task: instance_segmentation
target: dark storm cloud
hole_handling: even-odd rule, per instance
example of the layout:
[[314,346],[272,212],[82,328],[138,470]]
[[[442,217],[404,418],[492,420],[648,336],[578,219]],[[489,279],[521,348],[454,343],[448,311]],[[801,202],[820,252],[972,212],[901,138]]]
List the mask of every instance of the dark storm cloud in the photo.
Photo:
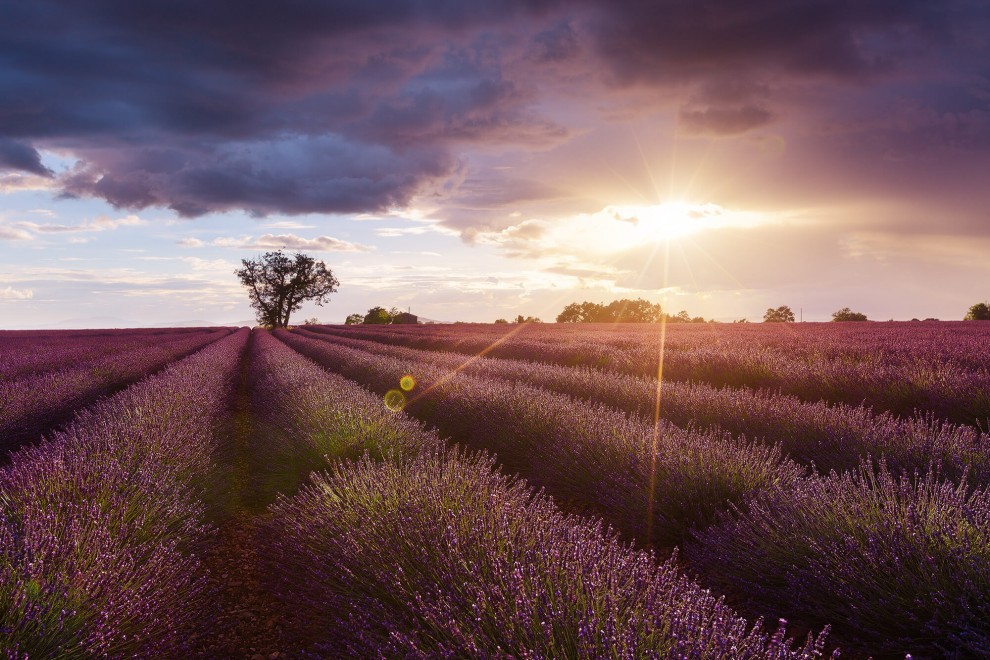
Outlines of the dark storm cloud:
[[120,208],[168,207],[187,217],[227,209],[246,209],[260,214],[371,211],[407,204],[413,197],[465,181],[463,150],[488,147],[544,150],[567,140],[576,132],[554,113],[557,76],[584,87],[570,89],[567,102],[586,104],[628,86],[644,87],[678,108],[685,132],[726,138],[757,130],[782,118],[782,97],[796,108],[791,82],[813,80],[850,87],[914,69],[919,62],[947,71],[980,72],[954,108],[943,108],[930,97],[946,98],[944,91],[909,89],[900,93],[930,112],[902,113],[902,122],[878,127],[872,118],[851,118],[895,156],[919,140],[955,141],[967,145],[990,136],[985,68],[973,68],[986,52],[985,9],[968,2],[785,0],[732,1],[638,0],[563,2],[556,0],[289,1],[280,3],[104,0],[8,2],[0,10],[0,166],[50,177],[36,150],[54,149],[81,159],[76,168],[56,174],[63,194],[101,197]]
[[[880,85],[895,80],[903,86],[908,80],[953,78],[961,71],[986,73],[988,13],[985,4],[963,1],[933,3],[919,0],[873,0],[862,2],[838,2],[831,0],[781,0],[686,2],[679,0],[620,0],[592,9],[583,24],[612,86],[651,85],[683,90],[688,97],[680,112],[683,128],[691,134],[734,135],[764,126],[783,114],[777,106],[793,107],[803,102],[794,86],[819,85],[815,95],[834,106],[863,104],[864,85]],[[909,97],[942,97],[938,92],[902,87],[898,92]],[[821,108],[802,108],[808,116]],[[988,98],[983,97],[982,108],[987,109]],[[959,87],[958,79],[948,84]]]
[[50,178],[54,173],[42,164],[40,154],[32,147],[20,142],[0,137],[0,169],[8,169],[26,172]]
[[46,175],[36,148],[65,148],[82,161],[73,170],[59,174],[64,195],[96,195],[123,209],[165,205],[188,217],[237,207],[259,212],[368,211],[406,204],[414,194],[459,171],[456,145],[484,141],[546,143],[566,137],[566,130],[527,109],[532,99],[503,76],[499,45],[485,34],[520,18],[537,21],[553,3],[539,1],[463,2],[204,3],[176,0],[167,2],[40,2],[7,4],[0,18],[0,87],[5,91],[0,116],[0,165]]
[[933,41],[946,37],[947,4],[907,0],[875,0],[860,2],[837,2],[833,0],[763,0],[741,3],[731,0],[688,2],[680,0],[619,0],[602,6],[591,28],[598,49],[618,81],[681,79],[711,74],[723,75],[727,70],[750,71],[756,68],[798,74],[819,74],[845,78],[886,70],[904,49],[914,46],[916,41]]
[[[118,207],[166,206],[189,218],[214,210],[245,209],[259,215],[281,212],[295,214],[325,211],[359,212],[405,205],[426,181],[452,173],[458,165],[446,150],[426,147],[396,152],[385,146],[350,141],[338,136],[284,138],[279,140],[222,143],[205,150],[154,150],[117,153],[104,170],[97,165],[84,166],[61,177],[66,195],[98,195]],[[101,154],[82,152],[90,163],[101,163]]]

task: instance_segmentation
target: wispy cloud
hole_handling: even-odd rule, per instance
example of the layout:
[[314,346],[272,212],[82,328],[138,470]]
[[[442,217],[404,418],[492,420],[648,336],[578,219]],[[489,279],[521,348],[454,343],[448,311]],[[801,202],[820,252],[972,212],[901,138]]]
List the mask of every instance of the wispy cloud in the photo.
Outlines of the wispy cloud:
[[34,237],[28,232],[14,227],[8,226],[0,225],[0,240],[30,240]]
[[101,215],[96,218],[77,225],[71,225],[48,223],[38,223],[30,221],[23,221],[15,223],[17,227],[35,233],[43,234],[78,233],[110,231],[122,227],[139,226],[147,223],[136,215],[129,215],[119,218],[112,218],[105,215]]
[[33,298],[33,291],[30,289],[16,289],[10,286],[4,288],[0,288],[0,300],[25,300]]
[[215,246],[244,249],[286,249],[343,252],[366,252],[373,251],[372,247],[354,243],[328,236],[320,236],[313,238],[306,238],[291,234],[264,234],[257,237],[246,236],[237,238],[225,237],[215,239],[210,243]]
[[289,220],[279,220],[281,221],[267,222],[262,226],[269,229],[310,229],[315,228],[315,225]]
[[53,179],[43,176],[21,172],[6,172],[0,171],[0,193],[9,193],[25,191],[50,190],[56,190],[56,184]]
[[181,247],[190,248],[198,248],[204,246],[205,242],[197,238],[191,237],[186,237],[175,242]]

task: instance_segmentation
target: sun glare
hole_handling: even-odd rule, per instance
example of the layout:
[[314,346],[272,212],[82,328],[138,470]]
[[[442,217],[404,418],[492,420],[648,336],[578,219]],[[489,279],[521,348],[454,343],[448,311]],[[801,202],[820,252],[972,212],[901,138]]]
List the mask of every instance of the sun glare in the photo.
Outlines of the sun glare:
[[669,202],[657,205],[647,206],[616,207],[637,219],[635,227],[644,240],[666,240],[675,239],[696,232],[706,227],[704,207],[680,202]]
[[676,240],[706,230],[727,226],[753,225],[759,222],[747,214],[729,211],[716,204],[700,204],[677,201],[651,205],[611,205],[594,214],[575,219],[580,233],[582,246],[594,252],[612,253],[638,246]]

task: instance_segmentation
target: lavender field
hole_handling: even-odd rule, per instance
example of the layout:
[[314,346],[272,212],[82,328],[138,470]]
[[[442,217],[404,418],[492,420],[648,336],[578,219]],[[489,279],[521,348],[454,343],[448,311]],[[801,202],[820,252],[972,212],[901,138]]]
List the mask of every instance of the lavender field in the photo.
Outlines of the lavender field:
[[0,656],[12,658],[167,657],[775,658],[858,657],[990,657],[990,322],[790,324],[302,326],[293,330],[225,329],[0,332]]

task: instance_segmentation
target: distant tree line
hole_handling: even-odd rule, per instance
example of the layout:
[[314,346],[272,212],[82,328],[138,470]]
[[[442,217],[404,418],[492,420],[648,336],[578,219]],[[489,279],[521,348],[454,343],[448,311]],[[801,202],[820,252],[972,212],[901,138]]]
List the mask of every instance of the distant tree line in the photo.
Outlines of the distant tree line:
[[375,306],[363,315],[359,313],[350,314],[345,320],[346,325],[370,324],[379,325],[408,322],[403,317],[410,316],[395,307],[389,309],[379,306]]
[[591,302],[573,303],[566,306],[556,319],[557,323],[658,323],[662,321],[675,323],[686,322],[704,323],[704,317],[692,317],[684,310],[675,315],[666,314],[660,305],[640,298],[635,300],[627,299],[616,300],[606,305]]
[[[531,323],[542,323],[541,319],[537,317],[529,316],[517,315],[517,317],[511,322],[516,324]],[[504,318],[500,318],[495,320],[494,324],[507,324],[510,322]]]
[[964,320],[990,320],[990,305],[986,301],[981,303],[978,303],[970,307],[968,312],[964,318]]
[[[763,322],[781,322],[786,323],[795,321],[795,316],[791,308],[785,304],[776,308],[768,308],[764,316]],[[849,307],[845,307],[838,310],[832,314],[832,322],[867,321],[868,319],[866,315],[862,313],[852,311]]]

